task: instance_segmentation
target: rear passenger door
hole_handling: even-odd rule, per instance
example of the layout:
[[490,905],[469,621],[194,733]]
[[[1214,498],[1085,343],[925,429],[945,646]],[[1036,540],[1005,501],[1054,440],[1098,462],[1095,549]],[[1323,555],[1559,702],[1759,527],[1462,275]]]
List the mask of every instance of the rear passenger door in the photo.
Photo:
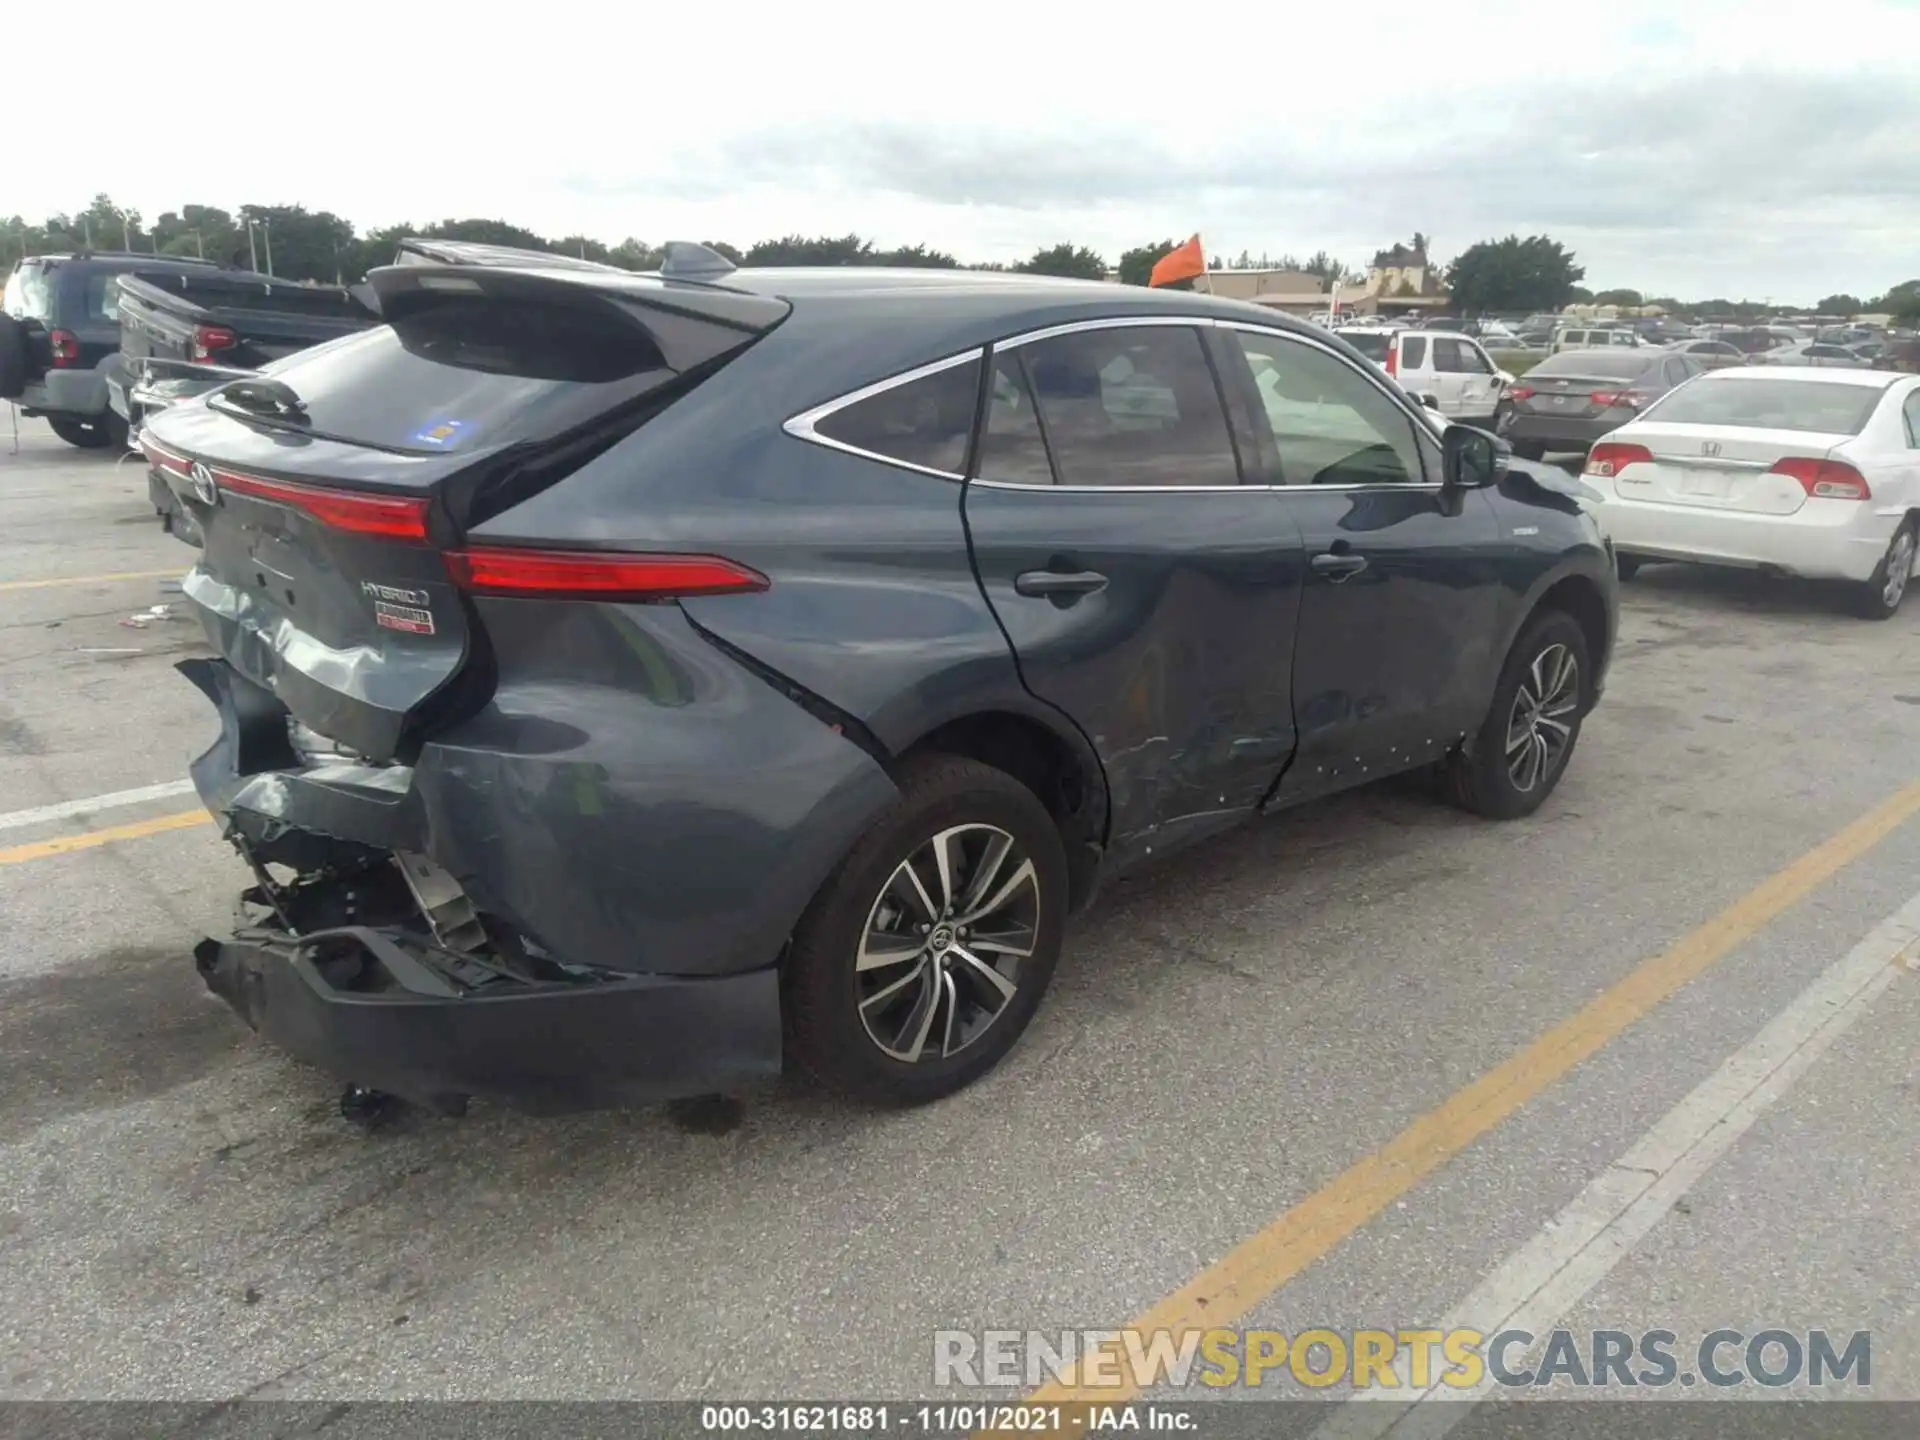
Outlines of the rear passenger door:
[[1491,418],[1497,409],[1498,398],[1493,365],[1476,344],[1468,340],[1441,337],[1434,340],[1436,368],[1450,381],[1451,408],[1443,401],[1442,412],[1452,418],[1483,421]]
[[980,582],[1014,649],[1025,685],[1074,720],[1105,766],[1111,805],[1111,852],[1119,864],[1218,829],[1255,809],[1284,767],[1295,744],[1290,672],[1303,576],[1302,541],[1292,515],[1262,488],[1241,485],[1240,450],[1251,442],[1244,408],[1230,421],[1203,326],[1132,321],[1092,322],[1005,342],[992,351],[984,420],[965,497],[966,524]]
[[1483,718],[1498,660],[1494,647],[1500,616],[1499,523],[1486,491],[1445,489],[1439,482],[1439,446],[1430,428],[1374,377],[1308,337],[1237,326],[1220,331],[1234,348],[1237,369],[1258,395],[1255,454],[1276,509],[1288,512],[1306,540],[1307,569],[1292,676],[1299,747],[1277,797],[1289,803],[1436,759]]

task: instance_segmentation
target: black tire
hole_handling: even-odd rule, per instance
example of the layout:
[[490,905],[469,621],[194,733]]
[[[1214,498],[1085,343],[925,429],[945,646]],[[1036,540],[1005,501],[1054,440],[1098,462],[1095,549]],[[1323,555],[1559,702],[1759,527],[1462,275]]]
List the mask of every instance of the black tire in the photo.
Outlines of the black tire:
[[[1887,620],[1897,613],[1911,585],[1916,547],[1920,545],[1920,529],[1911,515],[1895,533],[1870,579],[1855,586],[1852,592],[1853,611],[1862,618],[1873,620]],[[1895,577],[1895,565],[1903,566],[1906,574]]]
[[0,400],[15,400],[23,394],[31,374],[31,354],[24,328],[11,316],[0,314]]
[[1523,459],[1535,462],[1543,460],[1546,453],[1546,447],[1543,442],[1528,440],[1513,440],[1509,442],[1514,454]]
[[1637,557],[1618,555],[1616,559],[1616,570],[1618,578],[1621,582],[1631,581],[1639,571],[1643,562]]
[[[1578,623],[1564,611],[1550,610],[1537,614],[1520,633],[1504,664],[1480,732],[1444,763],[1446,786],[1450,800],[1467,811],[1493,819],[1518,819],[1536,812],[1556,787],[1575,750],[1584,718],[1591,704],[1592,671],[1585,635]],[[1548,704],[1539,708],[1541,716],[1566,728],[1564,742],[1545,759],[1537,775],[1523,785],[1518,760],[1510,760],[1509,739],[1519,720],[1523,685],[1532,699],[1534,690],[1548,689]],[[1552,656],[1563,650],[1576,667],[1569,684],[1560,676]],[[1529,735],[1552,736],[1552,730],[1537,723],[1527,726]],[[1571,709],[1558,709],[1564,695],[1571,699]],[[1528,739],[1529,751],[1539,742]]]
[[[797,927],[783,964],[783,1005],[789,1050],[801,1064],[834,1091],[865,1103],[894,1107],[923,1104],[960,1090],[993,1068],[1016,1044],[1041,1002],[1060,954],[1068,896],[1066,851],[1051,815],[1032,792],[1004,772],[971,759],[936,755],[910,761],[899,776],[900,797],[855,845],[822,887]],[[996,956],[992,965],[1009,970],[1013,991],[990,1018],[980,1019],[975,1037],[936,1057],[909,1061],[885,1048],[869,1026],[891,1031],[889,1006],[908,1006],[895,1041],[905,1047],[928,995],[935,1022],[959,1004],[980,1007],[1000,992],[970,971],[961,954],[932,948],[949,927],[938,922],[925,943],[916,941],[923,924],[906,882],[894,888],[899,869],[953,827],[983,827],[960,842],[964,851],[976,836],[997,830],[1033,864],[1033,917],[1020,936],[1032,945],[1025,957]],[[856,961],[866,937],[896,938],[899,953],[919,942],[923,956],[857,972]],[[878,993],[890,984],[901,998],[889,1001]],[[954,866],[963,893],[966,865]]]
[[107,447],[111,442],[111,435],[107,426],[99,420],[89,421],[70,416],[48,416],[49,423],[55,434],[68,444],[85,449],[99,449]]

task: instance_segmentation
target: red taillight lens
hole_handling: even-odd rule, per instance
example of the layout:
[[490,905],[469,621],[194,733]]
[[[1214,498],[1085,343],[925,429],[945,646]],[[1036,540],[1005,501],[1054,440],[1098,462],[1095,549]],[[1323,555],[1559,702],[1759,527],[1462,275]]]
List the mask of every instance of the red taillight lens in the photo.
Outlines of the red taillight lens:
[[238,342],[235,333],[226,327],[203,325],[195,328],[190,348],[190,358],[197,362],[211,361],[217,352],[233,347]]
[[1863,501],[1871,498],[1870,488],[1864,476],[1853,466],[1839,461],[1806,457],[1787,457],[1775,463],[1769,472],[1791,476],[1799,482],[1809,497]]
[[459,587],[477,594],[545,598],[572,597],[618,601],[640,601],[764,591],[770,584],[764,575],[720,557],[688,554],[611,554],[495,548],[478,548],[448,553],[445,558],[450,575]]
[[1651,463],[1653,458],[1650,451],[1642,445],[1603,441],[1593,446],[1582,473],[1600,477],[1614,477],[1630,464]]
[[1391,376],[1397,376],[1399,348],[1399,337],[1395,336],[1389,339],[1384,363],[1385,373]]
[[51,363],[54,368],[67,368],[78,364],[80,360],[80,344],[76,336],[63,329],[53,329],[49,334],[51,353]]
[[337,530],[382,538],[422,542],[427,538],[426,520],[429,503],[425,497],[395,497],[351,492],[273,480],[209,466],[210,473],[220,489],[235,494],[288,505]]
[[1590,398],[1592,402],[1603,407],[1623,406],[1629,408],[1638,408],[1640,398],[1634,392],[1628,390],[1592,392]]
[[1523,385],[1517,385],[1509,390],[1509,397],[1516,402],[1528,399],[1535,395],[1536,391],[1531,387]]
[[181,475],[187,475],[191,469],[191,462],[158,446],[143,434],[140,438],[140,447],[151,465]]

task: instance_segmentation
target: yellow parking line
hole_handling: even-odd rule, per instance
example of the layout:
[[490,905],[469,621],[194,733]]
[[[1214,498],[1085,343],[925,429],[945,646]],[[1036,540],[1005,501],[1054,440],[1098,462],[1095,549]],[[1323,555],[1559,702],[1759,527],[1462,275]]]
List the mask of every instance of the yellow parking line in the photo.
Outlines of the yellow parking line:
[[[1403,1130],[1130,1322],[1132,1330],[1186,1332],[1231,1325],[1527,1102],[1537,1097],[1667,999],[1920,811],[1920,781],[1915,781],[1806,853],[1664,951],[1647,961],[1517,1053],[1407,1125]],[[1139,1386],[1083,1386],[1076,1371],[1030,1394],[1033,1403],[1120,1402],[1138,1395]],[[1116,1348],[1115,1360],[1102,1366],[1107,1375],[1126,1376],[1126,1357]]]
[[82,576],[61,577],[31,580],[0,581],[0,592],[147,579],[180,579],[185,572],[184,568],[177,567],[163,570],[139,572],[115,572]]
[[0,867],[73,852],[123,840],[131,840],[208,823],[211,817],[204,809],[176,813],[16,846],[0,850]]

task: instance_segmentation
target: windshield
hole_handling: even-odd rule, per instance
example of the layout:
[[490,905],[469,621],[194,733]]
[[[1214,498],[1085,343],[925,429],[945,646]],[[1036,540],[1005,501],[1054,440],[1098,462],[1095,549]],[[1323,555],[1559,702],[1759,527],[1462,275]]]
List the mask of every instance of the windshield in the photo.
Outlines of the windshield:
[[1678,389],[1646,411],[1645,418],[1668,422],[1853,435],[1860,433],[1885,391],[1873,386],[1743,376],[1736,378],[1710,379]]
[[1342,331],[1339,336],[1368,359],[1377,363],[1384,362],[1388,352],[1390,332]]

